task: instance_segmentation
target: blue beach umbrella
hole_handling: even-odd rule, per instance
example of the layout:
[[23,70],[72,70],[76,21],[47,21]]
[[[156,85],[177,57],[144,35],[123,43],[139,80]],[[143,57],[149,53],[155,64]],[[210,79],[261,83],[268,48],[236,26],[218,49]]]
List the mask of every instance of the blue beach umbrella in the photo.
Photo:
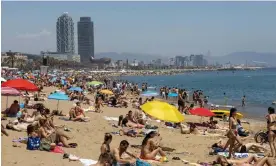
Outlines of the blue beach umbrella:
[[57,106],[57,110],[58,110],[59,104],[59,100],[69,100],[69,97],[67,95],[60,93],[54,93],[50,95],[49,94],[48,99],[57,100],[58,100]]
[[160,94],[154,91],[146,91],[144,92],[140,95],[148,97],[157,96]]
[[68,90],[72,91],[76,91],[81,92],[84,91],[79,87],[72,87]]
[[176,93],[170,93],[169,92],[168,97],[177,97],[179,95]]

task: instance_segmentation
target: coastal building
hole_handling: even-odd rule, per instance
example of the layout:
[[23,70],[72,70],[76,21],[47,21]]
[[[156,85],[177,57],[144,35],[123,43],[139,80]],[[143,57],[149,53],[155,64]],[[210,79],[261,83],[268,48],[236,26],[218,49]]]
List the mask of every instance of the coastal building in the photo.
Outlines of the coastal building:
[[57,52],[62,53],[69,53],[73,54],[75,53],[75,49],[74,32],[74,23],[72,17],[69,16],[67,12],[66,12],[63,14],[57,19],[56,26],[57,48]]
[[80,17],[80,20],[77,25],[78,39],[78,54],[80,55],[81,59],[81,63],[89,62],[89,60],[92,56],[94,59],[94,31],[93,22],[92,22],[90,17]]
[[46,51],[48,52],[41,52],[41,55],[44,55],[46,57],[50,57],[60,61],[69,61],[80,62],[80,55],[73,54],[69,53],[62,53],[56,52],[52,52]]
[[14,68],[15,67],[21,67],[26,65],[28,61],[28,56],[25,55],[19,52],[2,52],[1,55],[1,64],[4,65]]

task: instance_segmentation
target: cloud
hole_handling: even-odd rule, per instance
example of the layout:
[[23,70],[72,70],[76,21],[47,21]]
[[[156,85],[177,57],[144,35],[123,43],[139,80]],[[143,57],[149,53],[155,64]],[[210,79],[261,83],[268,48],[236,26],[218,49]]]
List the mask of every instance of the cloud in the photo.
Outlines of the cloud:
[[27,39],[34,38],[38,38],[48,36],[52,35],[51,34],[51,32],[45,29],[41,30],[40,32],[34,33],[27,33],[29,32],[22,34],[17,34],[16,38],[17,37],[18,38],[23,38]]

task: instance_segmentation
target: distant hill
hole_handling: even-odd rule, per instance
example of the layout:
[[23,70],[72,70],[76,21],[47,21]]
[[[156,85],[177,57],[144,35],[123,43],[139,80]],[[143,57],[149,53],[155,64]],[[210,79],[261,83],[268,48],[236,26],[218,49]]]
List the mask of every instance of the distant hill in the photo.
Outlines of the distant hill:
[[210,63],[218,62],[223,64],[226,63],[231,62],[231,64],[254,64],[253,60],[254,61],[261,62],[265,62],[270,66],[276,66],[276,53],[269,53],[251,52],[234,52],[225,56],[221,56],[217,57],[213,56],[207,57],[206,58],[209,62]]

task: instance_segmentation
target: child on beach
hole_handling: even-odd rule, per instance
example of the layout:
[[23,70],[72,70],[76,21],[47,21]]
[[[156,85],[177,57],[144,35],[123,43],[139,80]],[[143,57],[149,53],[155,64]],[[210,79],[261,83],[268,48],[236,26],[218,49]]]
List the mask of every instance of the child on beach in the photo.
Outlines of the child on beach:
[[40,139],[38,135],[38,133],[32,125],[29,125],[27,128],[28,139],[27,142],[27,149],[30,150],[38,150],[40,146]]

